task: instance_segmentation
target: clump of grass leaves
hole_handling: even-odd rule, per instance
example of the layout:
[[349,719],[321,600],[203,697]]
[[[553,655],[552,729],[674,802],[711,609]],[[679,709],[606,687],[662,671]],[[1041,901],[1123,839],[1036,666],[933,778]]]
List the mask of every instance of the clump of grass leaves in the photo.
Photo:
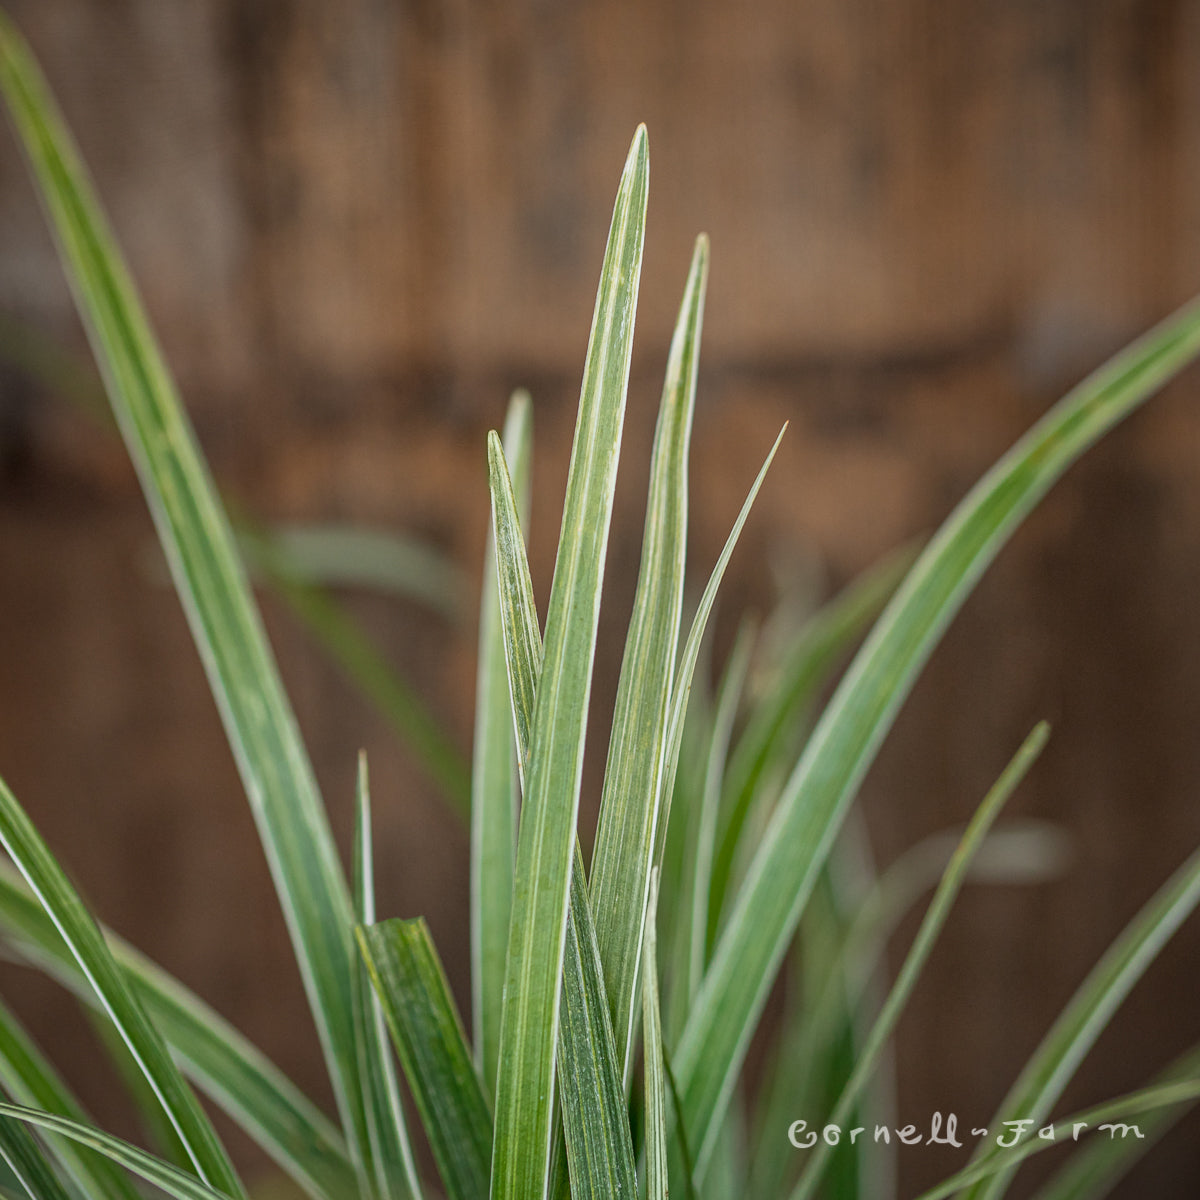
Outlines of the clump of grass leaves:
[[[878,1147],[793,1151],[785,1130],[802,1105],[822,1105],[833,1123],[888,1110],[886,1044],[955,896],[970,874],[1019,880],[1049,869],[1046,830],[991,825],[1047,738],[1043,725],[1032,731],[960,836],[923,844],[878,878],[868,869],[851,800],[939,636],[1012,531],[1069,464],[1200,351],[1200,309],[1182,309],[1084,381],[1041,419],[973,489],[924,549],[874,570],[797,630],[782,612],[762,634],[745,624],[713,696],[697,668],[717,588],[774,452],[768,452],[685,634],[682,628],[688,456],[708,259],[706,240],[698,239],[670,352],[654,444],[640,574],[622,665],[590,872],[577,847],[577,812],[597,622],[639,287],[648,181],[646,132],[637,131],[621,178],[598,288],[545,630],[539,627],[521,527],[530,499],[531,424],[527,397],[514,397],[503,437],[487,441],[493,528],[481,610],[477,724],[471,787],[473,989],[470,1040],[423,920],[378,919],[374,909],[370,800],[365,762],[360,768],[352,868],[347,878],[222,505],[79,156],[21,36],[0,16],[0,87],[29,162],[236,757],[289,929],[337,1102],[333,1121],[201,1000],[96,922],[11,792],[0,784],[0,838],[14,866],[0,867],[0,927],[9,946],[92,1004],[157,1138],[157,1155],[101,1132],[11,1014],[0,1008],[0,1149],[15,1182],[39,1200],[134,1200],[134,1177],[185,1200],[244,1197],[244,1187],[193,1086],[251,1136],[315,1200],[450,1196],[453,1200],[734,1195],[750,1183],[758,1196],[888,1196],[889,1164]],[[1119,1003],[1200,897],[1200,855],[1193,854],[1146,904],[1083,983],[1010,1089],[996,1118],[1048,1122],[1065,1085]],[[1083,1143],[1040,1194],[1046,1200],[1103,1192],[1200,1092],[1200,1049],[1190,1050],[1145,1088],[1084,1115],[1086,1121],[1141,1116],[1148,1138]],[[1020,1161],[1050,1143],[1030,1136],[1009,1150],[987,1145],[930,1196],[999,1197]],[[791,984],[775,1059],[783,1065],[754,1098],[738,1090],[739,1072],[773,984],[785,968]],[[922,926],[889,992],[875,995],[879,950],[904,910],[936,883]],[[806,715],[839,655],[874,623],[815,725]],[[414,1109],[439,1179],[422,1178],[409,1134]],[[757,689],[748,683],[756,645],[776,668]],[[413,1103],[401,1099],[397,1058]]]

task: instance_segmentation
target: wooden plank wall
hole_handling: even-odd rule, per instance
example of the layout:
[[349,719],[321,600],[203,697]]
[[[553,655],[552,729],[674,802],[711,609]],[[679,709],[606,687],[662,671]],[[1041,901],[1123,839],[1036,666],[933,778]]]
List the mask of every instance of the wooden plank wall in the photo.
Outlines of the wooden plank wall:
[[[718,641],[726,646],[739,605],[766,606],[774,578],[802,576],[822,595],[900,541],[931,528],[1018,433],[1084,371],[1200,287],[1200,7],[1183,1],[859,0],[581,4],[271,0],[8,0],[42,60],[93,169],[220,479],[255,512],[278,518],[346,518],[408,530],[437,543],[478,583],[486,507],[482,441],[515,384],[529,384],[537,402],[536,584],[548,588],[574,403],[611,198],[628,139],[641,119],[651,130],[651,213],[597,708],[610,702],[636,566],[650,432],[671,323],[695,233],[712,235],[713,267],[693,459],[693,561],[705,572],[778,425],[793,424],[736,561]],[[1200,839],[1200,421],[1195,370],[1079,466],[996,565],[934,659],[863,791],[879,857],[885,862],[924,833],[963,821],[1034,720],[1050,717],[1055,740],[1012,808],[1064,823],[1075,842],[1066,880],[1032,889],[977,889],[964,898],[900,1032],[901,1115],[921,1123],[936,1108],[980,1124],[1073,986],[1139,904]],[[0,767],[110,922],[209,996],[308,1088],[321,1090],[316,1049],[244,802],[176,603],[145,568],[150,527],[119,447],[11,363],[0,377]],[[349,823],[354,752],[364,744],[373,758],[384,912],[427,915],[466,1001],[466,842],[387,730],[273,607],[269,622],[340,831]],[[1196,994],[1200,931],[1193,922],[1161,959],[1069,1091],[1072,1106],[1133,1086],[1200,1033]],[[11,137],[0,141],[0,313],[82,350],[67,291]],[[465,748],[469,742],[474,635],[411,608],[360,598],[355,607]],[[54,993],[16,976],[33,1024],[68,1063],[95,1108],[128,1129],[80,1025]],[[1200,1165],[1194,1121],[1120,1195],[1194,1196]],[[952,1154],[902,1154],[904,1195],[958,1163]]]

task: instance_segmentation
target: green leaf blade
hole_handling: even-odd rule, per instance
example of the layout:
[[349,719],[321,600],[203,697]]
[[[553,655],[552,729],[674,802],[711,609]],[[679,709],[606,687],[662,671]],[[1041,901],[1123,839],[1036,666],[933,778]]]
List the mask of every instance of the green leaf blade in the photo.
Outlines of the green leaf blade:
[[1106,1102],[1068,1117],[1052,1125],[1054,1138],[1043,1138],[1031,1132],[1011,1147],[998,1148],[994,1154],[982,1157],[919,1196],[916,1200],[939,1200],[963,1192],[968,1186],[993,1177],[1002,1170],[1009,1176],[1027,1157],[1071,1139],[1076,1125],[1092,1126],[1091,1138],[1101,1137],[1101,1126],[1106,1123],[1121,1124],[1144,1113],[1155,1113],[1163,1108],[1192,1103],[1200,1096],[1200,1079],[1192,1079],[1151,1086]]
[[559,1084],[572,1200],[633,1200],[637,1195],[636,1170],[619,1058],[613,1031],[582,859],[576,846],[567,925],[567,942],[564,958],[558,1056],[560,1061]]
[[757,630],[743,621],[729,655],[719,688],[705,767],[704,788],[701,799],[692,880],[686,965],[686,984],[690,1003],[699,989],[707,959],[708,916],[712,903],[713,863],[723,778],[725,774],[727,753],[741,700]]
[[199,1178],[236,1197],[243,1194],[235,1170],[210,1121],[168,1054],[166,1046],[110,952],[95,921],[7,786],[0,780],[0,843],[24,876],[157,1096],[164,1112],[182,1142]]
[[501,1034],[491,1200],[532,1200],[545,1195],[550,1162],[560,985],[586,723],[601,586],[626,391],[644,233],[647,174],[646,131],[637,130],[618,193],[593,322],[546,628],[543,666],[535,706],[530,759],[519,833]]
[[27,1128],[10,1117],[0,1117],[0,1155],[31,1200],[71,1200],[70,1194],[55,1174],[40,1147]]
[[346,965],[353,953],[348,890],[315,781],[247,583],[228,522],[122,256],[115,243],[81,158],[31,55],[10,21],[0,19],[0,84],[47,209],[68,276],[120,428],[135,465],[239,767],[289,929],[342,1116],[350,1137],[361,1144],[366,1138],[356,1067],[351,989]]
[[724,782],[719,825],[714,848],[705,952],[711,953],[732,880],[734,866],[743,842],[743,831],[764,780],[785,767],[784,756],[794,752],[789,735],[843,653],[864,633],[896,588],[915,555],[905,549],[869,569],[805,623],[784,654],[774,685],[754,708],[730,758]]
[[745,499],[720,555],[710,574],[679,658],[672,690],[665,763],[663,771],[663,805],[656,836],[655,865],[661,867],[670,813],[670,801],[674,790],[694,674],[704,640],[708,620],[712,612],[720,585],[742,531],[787,429],[785,423],[765,459]]
[[[1079,1065],[1126,996],[1168,940],[1200,903],[1200,851],[1194,852],[1138,912],[1093,968],[1030,1058],[996,1113],[995,1122],[1028,1118],[1037,1123],[1047,1116]],[[992,1200],[1002,1194],[1011,1175],[1003,1170],[971,1190],[966,1200]]]
[[[0,1078],[5,1092],[20,1104],[37,1108],[81,1122],[88,1120],[77,1099],[12,1013],[0,1003]],[[73,1142],[55,1138],[49,1147],[64,1171],[85,1194],[95,1200],[138,1200],[138,1195],[125,1176],[101,1156],[79,1151]]]
[[752,1032],[816,876],[856,789],[923,664],[980,575],[1021,520],[1068,466],[1090,445],[1182,367],[1200,350],[1200,308],[1194,305],[1178,312],[1085,381],[1045,416],[973,489],[924,551],[864,645],[822,717],[787,786],[716,947],[712,965],[677,1052],[676,1063],[691,1142],[701,1171]]
[[643,980],[643,1020],[646,1145],[646,1200],[668,1200],[667,1102],[657,964],[657,935],[658,877],[656,869],[652,877],[651,895],[646,923]]
[[359,944],[450,1200],[482,1200],[487,1194],[493,1123],[446,978],[424,920],[391,919],[357,931]]
[[[633,1196],[636,1189],[636,1174],[622,1078],[609,1011],[609,999],[603,975],[581,853],[576,839],[563,955],[561,1009],[557,1040],[558,1074],[562,1137],[556,1127],[551,1144],[550,1196],[586,1197]],[[527,558],[503,450],[494,436],[490,440],[490,473],[497,544],[502,548],[497,576],[518,763],[527,761],[542,659],[542,646]]]
[[285,603],[293,615],[344,674],[385,717],[429,777],[438,786],[452,811],[465,823],[469,818],[470,772],[460,752],[413,687],[385,657],[361,625],[329,590],[297,573],[274,540],[242,520],[239,531],[239,546],[244,557]]
[[[60,1116],[6,1103],[0,1103],[0,1115],[7,1119],[21,1121],[74,1141],[108,1157],[112,1161],[124,1167],[176,1200],[231,1200],[227,1194],[199,1180],[195,1176],[159,1159],[135,1146],[93,1127]],[[35,1200],[57,1200],[57,1193],[35,1193]]]
[[[1100,1200],[1161,1138],[1184,1114],[1191,1105],[1186,1099],[1179,1104],[1148,1111],[1139,1124],[1140,1138],[1102,1139],[1094,1138],[1075,1152],[1035,1194],[1034,1200]],[[1157,1076],[1153,1086],[1163,1086],[1191,1081],[1200,1078],[1200,1047],[1193,1046]]]
[[[193,993],[123,941],[106,931],[106,940],[138,998],[169,1044],[184,1073],[258,1143],[315,1200],[340,1200],[355,1190],[355,1174],[339,1132],[278,1068]],[[11,867],[0,862],[0,924],[6,939],[25,960],[49,973],[87,1003],[99,1006],[95,993],[48,916]]]
[[650,877],[656,848],[672,682],[682,609],[687,525],[687,471],[709,255],[707,238],[701,236],[696,244],[673,337],[653,447],[641,565],[616,698],[590,881],[597,940],[624,1075],[631,1070],[638,981]]
[[432,546],[386,530],[350,524],[325,523],[321,524],[290,524],[275,526],[266,535],[291,574],[314,585],[364,588],[401,599],[419,602],[450,620],[462,619],[465,584],[457,568],[444,554]]
[[[911,947],[882,1008],[855,1060],[854,1065],[827,1122],[837,1126],[844,1124],[872,1074],[968,874],[969,868],[1005,803],[1037,759],[1049,735],[1049,727],[1043,721],[1029,735],[974,814],[943,876]],[[809,1200],[820,1182],[822,1172],[830,1157],[830,1146],[823,1139],[810,1158],[790,1200]]]
[[[483,574],[477,677],[471,837],[471,899],[473,1040],[477,1061],[488,1096],[494,1096],[498,1060],[501,1014],[516,848],[519,793],[508,666],[497,574],[495,520],[489,527]],[[504,470],[505,483],[521,492],[519,501],[509,492],[513,522],[528,516],[532,441],[531,407],[527,393],[517,392],[511,400],[505,428],[505,450],[490,469],[503,469],[506,457],[517,477],[516,485]],[[514,561],[511,550],[505,561]]]
[[[364,1200],[374,1195],[379,1200],[419,1198],[421,1191],[409,1143],[401,1099],[379,1000],[372,987],[367,967],[359,953],[351,963],[359,1076],[363,1089],[363,1106],[367,1124],[369,1153],[356,1163],[360,1177],[360,1192]],[[363,926],[375,924],[375,898],[370,790],[366,756],[360,752],[357,788],[353,875],[353,896],[356,922]]]

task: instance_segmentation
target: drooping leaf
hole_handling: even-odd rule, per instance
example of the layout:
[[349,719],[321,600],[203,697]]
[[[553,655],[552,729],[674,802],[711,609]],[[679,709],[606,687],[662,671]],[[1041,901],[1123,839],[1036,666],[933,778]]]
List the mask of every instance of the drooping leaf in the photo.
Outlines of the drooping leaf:
[[[0,1004],[0,1080],[6,1093],[20,1104],[45,1110],[82,1122],[88,1119],[79,1101],[11,1011]],[[96,1200],[137,1200],[137,1194],[125,1176],[102,1157],[80,1150],[71,1142],[61,1139],[50,1141],[50,1149],[64,1171],[84,1193]]]
[[153,1089],[165,1113],[183,1143],[197,1175],[235,1197],[241,1196],[241,1185],[226,1152],[203,1109],[171,1059],[163,1041],[110,952],[95,921],[7,786],[0,780],[0,843],[24,876]]
[[[1190,1103],[1200,1096],[1200,1079],[1194,1079],[1154,1086],[1134,1092],[1073,1115],[1051,1125],[1052,1136],[1043,1137],[1028,1125],[1026,1136],[1010,1147],[996,1149],[994,1154],[984,1156],[920,1195],[916,1200],[940,1200],[964,1191],[968,1186],[993,1177],[1001,1171],[1010,1176],[1022,1161],[1034,1154],[1074,1138],[1076,1126],[1089,1126],[1091,1138],[1115,1137],[1120,1126],[1128,1124],[1128,1119],[1166,1107]],[[1014,1131],[1010,1127],[1000,1134],[1011,1138]],[[1121,1137],[1130,1136],[1127,1131],[1121,1131]],[[1109,1123],[1116,1128],[1103,1130]]]
[[[1136,914],[1085,979],[1026,1064],[996,1113],[995,1123],[1028,1118],[1036,1123],[1046,1118],[1079,1065],[1122,1002],[1167,941],[1200,903],[1200,850],[1196,851]],[[969,1191],[967,1200],[990,1200],[1003,1194],[1011,1173],[1002,1170]]]
[[[1187,1100],[1177,1105],[1150,1110],[1138,1122],[1140,1137],[1102,1138],[1094,1137],[1072,1154],[1062,1167],[1035,1193],[1034,1200],[1097,1200],[1106,1195],[1185,1113],[1192,1105]],[[1153,1087],[1200,1079],[1200,1046],[1194,1046],[1178,1058],[1156,1077]]]
[[1041,420],[972,490],[923,552],[856,657],[817,726],[787,784],[716,945],[711,966],[675,1056],[690,1140],[701,1172],[750,1039],[806,901],[859,784],[918,673],[981,574],[1022,519],[1081,452],[1190,361],[1200,349],[1200,306],[1180,310],[1081,384]]
[[[0,1102],[0,1116],[29,1124],[55,1134],[72,1139],[81,1145],[98,1152],[160,1189],[175,1200],[230,1200],[229,1195],[203,1182],[193,1175],[159,1159],[135,1146],[95,1128],[60,1116],[20,1106]],[[60,1200],[66,1193],[37,1190],[32,1193],[34,1200]]]
[[0,1156],[31,1200],[71,1200],[70,1194],[56,1175],[39,1145],[25,1126],[10,1118],[0,1117]]
[[[109,1065],[119,1078],[137,1113],[148,1143],[146,1148],[160,1157],[185,1170],[190,1170],[190,1158],[186,1148],[175,1130],[136,1060],[98,1002],[94,1000],[91,1006],[85,1005],[84,1017],[103,1048]],[[15,1094],[11,1097],[18,1103],[29,1103]],[[110,1169],[121,1175],[111,1163],[107,1163]],[[32,1107],[47,1108],[47,1105],[33,1104]],[[87,1117],[83,1123],[94,1123]],[[74,1114],[62,1114],[76,1119]]]
[[[828,1124],[841,1126],[848,1117],[877,1064],[878,1057],[890,1037],[966,878],[971,861],[983,843],[999,812],[1039,755],[1049,735],[1049,727],[1043,722],[1036,727],[1022,745],[974,814],[951,861],[946,870],[893,986],[862,1048],[858,1051],[853,1070],[828,1118]],[[822,1170],[829,1158],[830,1144],[822,1139],[809,1158],[790,1200],[810,1200],[820,1182]]]
[[[187,1075],[316,1200],[339,1200],[355,1191],[355,1176],[340,1135],[319,1110],[272,1063],[189,990],[120,939],[106,932],[106,941],[134,991]],[[87,1002],[99,1006],[98,998],[49,917],[7,864],[0,863],[0,928],[22,956],[59,980]]]
[[446,555],[430,545],[389,531],[350,524],[274,524],[267,533],[273,548],[293,576],[319,586],[346,586],[366,589],[402,599],[417,601],[447,618],[458,620],[463,616],[465,584],[460,571]]

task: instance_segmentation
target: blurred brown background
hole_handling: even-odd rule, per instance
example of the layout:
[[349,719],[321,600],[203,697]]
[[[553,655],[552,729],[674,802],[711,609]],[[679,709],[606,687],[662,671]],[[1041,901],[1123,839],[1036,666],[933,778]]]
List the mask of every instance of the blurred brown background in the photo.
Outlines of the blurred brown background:
[[[1200,5],[1164,2],[931,2],[460,4],[296,0],[6,0],[40,57],[92,168],[219,479],[259,516],[347,519],[409,531],[440,546],[478,586],[486,515],[483,439],[517,383],[534,391],[537,440],[533,567],[544,600],[596,277],[620,164],[637,121],[650,127],[652,203],[597,691],[601,718],[612,697],[637,560],[649,441],[669,334],[695,233],[712,235],[713,261],[692,461],[694,571],[706,573],[762,456],[783,419],[793,424],[734,562],[717,646],[741,607],[770,604],[773,568],[819,563],[823,593],[941,517],[1013,438],[1090,367],[1200,288]],[[1055,723],[1052,745],[1011,807],[1068,826],[1077,852],[1066,880],[1033,888],[969,888],[902,1024],[898,1054],[902,1117],[922,1124],[936,1108],[982,1124],[1050,1020],[1116,931],[1200,839],[1200,418],[1195,368],[1077,467],[1003,554],[929,666],[863,791],[881,861],[926,833],[964,820],[1036,718]],[[110,923],[212,1000],[306,1088],[323,1095],[317,1049],[245,801],[175,599],[143,570],[150,523],[121,447],[23,370],[0,366],[0,769]],[[371,753],[384,914],[428,914],[462,1002],[467,1003],[466,841],[409,754],[274,603],[268,622],[339,831],[348,829],[355,750]],[[1200,923],[1191,922],[1158,961],[1070,1087],[1062,1112],[1136,1085],[1200,1034]],[[15,142],[0,139],[0,312],[82,351],[82,335]],[[354,608],[466,750],[469,744],[475,635],[412,606],[355,596]],[[128,1128],[84,1027],[56,991],[10,971],[6,985],[93,1106]],[[1199,1124],[1191,1119],[1123,1186],[1123,1197],[1193,1197],[1200,1177]],[[901,1155],[905,1195],[961,1162],[916,1149]]]

